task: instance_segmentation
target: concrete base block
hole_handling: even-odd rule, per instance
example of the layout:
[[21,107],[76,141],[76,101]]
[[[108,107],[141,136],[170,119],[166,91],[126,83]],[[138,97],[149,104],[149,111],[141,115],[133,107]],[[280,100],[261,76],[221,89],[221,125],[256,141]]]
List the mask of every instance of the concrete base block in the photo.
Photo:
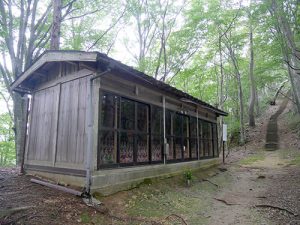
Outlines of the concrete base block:
[[84,187],[85,183],[85,177],[81,177],[69,175],[59,174],[49,172],[45,172],[29,170],[27,168],[26,173],[26,174],[38,177],[41,177],[42,179],[49,180],[53,181],[53,182],[65,185],[71,185],[76,187],[80,187],[80,188]]
[[[125,190],[131,189],[136,187],[145,181],[145,179],[160,179],[183,174],[184,171],[188,169],[194,171],[209,169],[208,168],[219,165],[222,161],[218,158],[185,162],[166,164],[148,165],[141,166],[118,168],[108,169],[104,169],[92,172],[92,184],[91,189],[92,193],[96,192],[102,195],[106,196],[120,191]],[[73,175],[59,174],[51,172],[38,171],[26,169],[27,174],[39,177],[53,181],[57,183],[83,188],[85,184],[85,177],[75,176]]]
[[124,190],[132,189],[143,183],[145,179],[162,178],[178,175],[182,174],[186,169],[195,170],[204,170],[209,168],[220,164],[221,160],[217,158],[212,159],[177,163],[161,165],[163,164],[156,165],[121,168],[107,169],[94,172],[92,176],[92,185],[91,190],[105,196]]

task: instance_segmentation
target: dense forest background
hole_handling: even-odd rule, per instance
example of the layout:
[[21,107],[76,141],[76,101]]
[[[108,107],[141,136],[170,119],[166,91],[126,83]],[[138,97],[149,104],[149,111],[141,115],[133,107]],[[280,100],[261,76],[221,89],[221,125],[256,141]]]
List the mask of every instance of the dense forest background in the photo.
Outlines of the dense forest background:
[[276,102],[276,95],[288,95],[294,104],[294,114],[300,113],[300,1],[296,0],[183,0],[179,1],[163,0],[24,0],[1,0],[0,5],[0,97],[1,101],[0,130],[0,166],[13,165],[16,161],[15,147],[17,151],[17,161],[20,161],[20,150],[24,139],[26,102],[23,97],[10,91],[9,85],[46,49],[66,49],[90,51],[99,51],[130,65],[147,74],[168,83],[229,113],[229,117],[220,120],[220,124],[227,123],[229,127],[230,141],[243,145],[247,140],[247,126],[255,126],[255,120],[264,110],[268,104]]

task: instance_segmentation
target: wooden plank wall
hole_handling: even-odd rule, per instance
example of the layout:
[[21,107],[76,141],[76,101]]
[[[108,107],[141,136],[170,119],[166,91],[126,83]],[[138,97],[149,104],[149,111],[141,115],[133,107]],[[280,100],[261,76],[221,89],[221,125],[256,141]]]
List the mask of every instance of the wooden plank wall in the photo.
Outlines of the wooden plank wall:
[[57,145],[56,162],[59,162],[75,164],[83,164],[84,162],[85,153],[87,137],[86,124],[87,98],[88,93],[89,77],[85,77],[62,84],[61,88],[60,107],[58,122],[58,134]]
[[29,149],[28,155],[28,159],[31,160],[47,161],[51,162],[53,160],[52,156],[52,152],[55,146],[54,138],[56,126],[55,125],[56,123],[55,116],[57,112],[57,104],[55,104],[56,100],[57,88],[52,87],[50,88],[36,92],[33,96],[33,106],[32,110],[33,114],[32,117],[31,126],[28,149]]
[[53,86],[43,87],[33,94],[32,119],[30,125],[30,131],[28,139],[27,158],[27,164],[43,165],[69,168],[84,169],[84,164],[87,140],[86,121],[86,117],[88,97],[88,90],[89,80],[91,76],[86,70],[80,70],[74,73],[74,69],[67,68],[60,76],[66,76],[66,72],[74,76],[82,74],[82,77],[77,79],[68,79]]

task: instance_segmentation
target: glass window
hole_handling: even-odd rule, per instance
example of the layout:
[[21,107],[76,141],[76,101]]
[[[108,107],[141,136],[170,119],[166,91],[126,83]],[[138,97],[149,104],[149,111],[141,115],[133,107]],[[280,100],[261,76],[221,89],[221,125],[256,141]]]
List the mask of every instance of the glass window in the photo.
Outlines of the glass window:
[[181,115],[177,114],[174,114],[173,119],[173,135],[178,137],[182,136],[182,120]]
[[190,137],[197,137],[197,118],[195,117],[190,117]]
[[159,135],[160,136],[154,135],[152,135],[151,150],[151,161],[161,161],[162,159],[163,142],[163,138]]
[[148,105],[140,103],[137,103],[137,125],[138,131],[143,132],[148,132],[149,110],[149,109]]
[[133,163],[134,161],[133,153],[134,151],[134,136],[128,132],[121,132],[120,135],[120,142],[119,146],[120,150],[120,163]]
[[114,128],[116,123],[115,124],[116,119],[118,103],[118,99],[115,95],[109,94],[103,94],[101,100],[102,100],[101,117],[101,124],[103,127]]
[[217,157],[219,156],[218,149],[218,138],[217,134],[218,136],[217,128],[217,124],[213,124],[213,135],[214,151],[214,156]]
[[148,162],[149,160],[149,148],[148,139],[149,139],[148,135],[137,135],[137,162]]
[[191,137],[190,142],[191,158],[193,159],[197,159],[198,157],[197,144],[197,140],[196,138],[192,138]]
[[182,159],[182,138],[175,138],[175,144],[174,142],[176,157],[176,159]]
[[172,132],[172,112],[170,110],[166,110],[165,114],[166,120],[166,135],[170,135],[174,134]]
[[117,156],[116,141],[116,136],[114,131],[102,131],[100,134],[100,154],[99,156],[101,165],[102,164],[113,164],[117,162]]
[[135,128],[135,105],[134,101],[129,100],[127,99],[121,98],[121,129],[128,130],[134,130]]
[[183,149],[184,153],[184,157],[185,159],[189,159],[190,157],[190,146],[189,139],[187,138],[185,138],[183,143],[184,143]]
[[163,134],[163,112],[162,108],[155,106],[152,107],[151,118],[151,132],[154,134]]
[[189,137],[189,118],[187,116],[183,116],[182,114],[181,118],[182,117],[183,134],[184,139],[185,137]]
[[169,145],[169,153],[167,157],[168,160],[171,160],[175,159],[174,148],[174,138],[170,137],[167,138],[167,142]]

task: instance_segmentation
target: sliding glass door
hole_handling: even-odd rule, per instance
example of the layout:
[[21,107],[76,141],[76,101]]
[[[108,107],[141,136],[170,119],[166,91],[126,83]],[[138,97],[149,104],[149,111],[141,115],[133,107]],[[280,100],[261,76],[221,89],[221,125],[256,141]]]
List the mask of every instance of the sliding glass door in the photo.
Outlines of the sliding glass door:
[[140,164],[145,163],[149,163],[150,159],[149,142],[150,138],[149,125],[149,105],[118,96],[108,93],[103,93],[101,97],[100,118],[98,147],[99,145],[98,158],[99,166],[128,165]]

